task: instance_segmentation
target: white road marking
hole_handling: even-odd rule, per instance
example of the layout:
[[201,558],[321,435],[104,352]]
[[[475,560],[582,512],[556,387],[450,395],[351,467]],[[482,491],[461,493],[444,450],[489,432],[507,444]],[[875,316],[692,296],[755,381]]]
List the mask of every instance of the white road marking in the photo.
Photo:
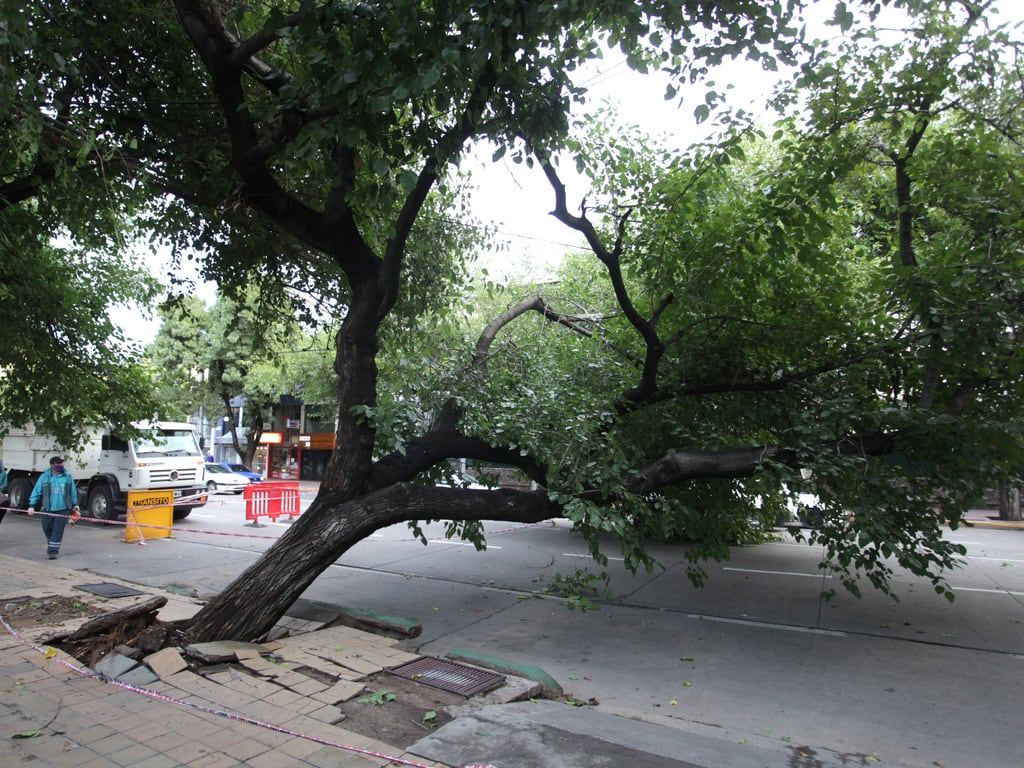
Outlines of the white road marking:
[[722,623],[733,624],[794,632],[822,635],[845,638],[849,636],[848,632],[787,625],[768,622],[712,616],[700,614],[687,614],[688,618]]
[[974,592],[998,594],[1013,596],[1024,596],[1024,592],[1014,591],[1004,589],[984,588],[958,587],[950,585],[953,592]]
[[792,572],[768,570],[739,568],[733,567],[723,567],[723,570],[728,571],[762,574],[775,575],[795,576],[817,578],[822,578],[829,579],[833,578],[831,575],[816,573]]
[[[458,546],[475,547],[473,543],[469,542],[453,541],[454,540],[432,538],[427,540],[429,543],[444,543]],[[484,548],[487,550],[500,550],[504,547],[488,545]]]

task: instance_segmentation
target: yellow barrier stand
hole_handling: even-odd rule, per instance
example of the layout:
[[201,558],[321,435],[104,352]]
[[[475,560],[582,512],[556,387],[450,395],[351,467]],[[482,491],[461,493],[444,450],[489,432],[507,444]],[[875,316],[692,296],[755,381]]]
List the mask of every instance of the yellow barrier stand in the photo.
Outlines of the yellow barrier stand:
[[125,542],[131,543],[147,539],[172,537],[173,505],[174,490],[152,490],[150,491],[130,491],[128,495],[126,516],[127,520]]

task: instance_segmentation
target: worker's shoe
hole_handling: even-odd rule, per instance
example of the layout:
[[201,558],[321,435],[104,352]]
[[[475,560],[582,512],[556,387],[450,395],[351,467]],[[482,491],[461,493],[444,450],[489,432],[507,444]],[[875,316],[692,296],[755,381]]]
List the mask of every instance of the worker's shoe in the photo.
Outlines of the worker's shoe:
[[52,550],[47,552],[48,558],[48,559],[53,560],[58,558],[59,556],[59,552],[57,551],[52,551]]

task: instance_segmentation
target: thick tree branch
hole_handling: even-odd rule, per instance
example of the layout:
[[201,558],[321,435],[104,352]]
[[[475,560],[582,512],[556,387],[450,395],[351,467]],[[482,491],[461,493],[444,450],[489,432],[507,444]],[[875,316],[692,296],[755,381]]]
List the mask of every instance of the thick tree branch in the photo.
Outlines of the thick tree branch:
[[[200,0],[174,0],[181,25],[196,49],[212,79],[215,92],[224,118],[232,148],[231,163],[243,182],[241,198],[249,205],[261,211],[284,230],[315,247],[328,253],[337,254],[341,250],[332,233],[323,231],[319,214],[281,188],[266,165],[264,153],[247,101],[241,78],[243,70],[234,59],[236,44],[232,35],[226,35],[219,16],[219,6],[214,2],[205,3]],[[346,241],[360,240],[357,230],[349,229],[344,234]]]
[[[759,447],[720,451],[673,451],[638,472],[627,484],[629,491],[642,495],[662,488],[696,480],[751,477],[768,463],[785,465],[796,471],[800,466],[800,454],[797,450],[780,446]],[[876,456],[891,453],[895,435],[867,435],[863,436],[849,436],[805,450],[819,454]]]
[[375,489],[384,487],[391,483],[409,481],[420,473],[451,459],[471,459],[515,466],[540,485],[545,485],[547,468],[529,456],[525,456],[518,449],[494,446],[481,439],[466,436],[453,431],[437,432],[431,431],[404,446],[404,452],[395,452],[380,459],[375,465],[370,486]]
[[637,310],[630,297],[621,271],[620,256],[625,218],[621,218],[618,223],[618,234],[614,249],[609,251],[591,222],[584,216],[574,216],[568,212],[566,189],[549,157],[538,150],[535,154],[555,194],[555,207],[553,214],[558,220],[584,235],[593,253],[606,267],[618,303],[627,318],[643,339],[646,351],[640,381],[633,389],[623,395],[626,403],[637,403],[651,396],[656,391],[659,366],[666,347],[658,337],[654,323],[643,318]]
[[556,312],[539,296],[531,296],[510,307],[489,323],[481,333],[475,348],[473,364],[476,369],[484,372],[490,355],[490,349],[499,332],[517,318],[531,311],[539,312],[546,320],[561,325],[585,337],[591,337],[592,333],[580,325],[583,318]]

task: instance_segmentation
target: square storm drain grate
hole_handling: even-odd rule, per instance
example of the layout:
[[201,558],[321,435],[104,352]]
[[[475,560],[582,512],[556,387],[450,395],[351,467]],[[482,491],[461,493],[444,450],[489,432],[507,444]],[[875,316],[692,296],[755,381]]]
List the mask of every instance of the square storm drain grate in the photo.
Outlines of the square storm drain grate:
[[435,657],[423,656],[401,665],[386,669],[389,673],[436,688],[468,697],[474,694],[487,691],[505,682],[505,676]]
[[115,598],[146,594],[143,592],[132,588],[117,584],[111,583],[97,583],[93,584],[75,585],[74,588],[101,596],[107,598]]

